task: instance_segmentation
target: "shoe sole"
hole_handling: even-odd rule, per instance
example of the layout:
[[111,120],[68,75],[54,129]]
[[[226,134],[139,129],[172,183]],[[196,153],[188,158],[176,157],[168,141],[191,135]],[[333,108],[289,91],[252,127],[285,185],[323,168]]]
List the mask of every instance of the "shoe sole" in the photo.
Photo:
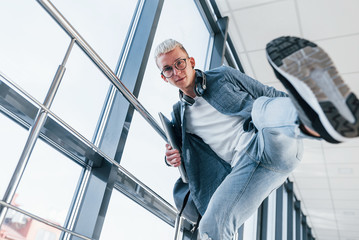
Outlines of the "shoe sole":
[[317,45],[307,40],[294,37],[280,37],[268,43],[266,48],[268,60],[273,68],[275,73],[278,78],[288,90],[290,94],[306,114],[308,119],[312,122],[313,129],[320,134],[322,138],[329,142],[336,143],[346,141],[351,138],[359,136],[359,101],[339,75],[332,61],[326,53]]

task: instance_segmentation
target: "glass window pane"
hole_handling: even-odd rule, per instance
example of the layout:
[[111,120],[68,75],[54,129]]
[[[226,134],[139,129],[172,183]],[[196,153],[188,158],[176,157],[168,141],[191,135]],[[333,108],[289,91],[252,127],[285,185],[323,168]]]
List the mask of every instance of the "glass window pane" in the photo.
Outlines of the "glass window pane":
[[244,224],[243,239],[256,239],[257,237],[257,225],[258,211],[256,211]]
[[[173,104],[178,101],[178,90],[171,85],[165,83],[160,76],[160,72],[153,59],[153,53],[154,49],[159,43],[168,38],[173,38],[183,43],[189,54],[196,59],[196,68],[204,69],[206,60],[208,44],[210,39],[210,34],[193,0],[187,0],[183,1],[165,1],[161,14],[150,57],[147,66],[139,97],[140,101],[159,123],[158,112],[163,112],[169,119]],[[165,142],[158,135],[143,119],[140,115],[135,112],[126,143],[121,163],[124,167],[168,201],[173,203],[172,194],[172,188],[175,181],[179,176],[178,169],[166,167],[164,160]],[[191,16],[189,17],[180,17],[181,21],[173,17],[174,15],[179,16]]]
[[0,240],[6,240],[10,239],[13,240],[55,240],[60,239],[61,231],[57,229],[38,221],[20,213],[11,209],[9,209],[6,216],[3,224],[0,231]]
[[13,200],[12,204],[24,210],[60,225],[63,225],[69,209],[82,169],[81,167],[39,139],[36,144],[30,158]]
[[96,126],[110,83],[104,75],[81,50],[78,46],[74,46],[66,66],[66,71],[58,90],[51,109],[58,116],[84,136],[91,140],[96,127]]
[[2,113],[0,113],[0,150],[1,154],[0,161],[0,197],[3,198],[5,192],[21,154],[27,138],[28,132],[10,119]]
[[114,0],[104,0],[100,1],[94,0],[79,0],[75,1],[71,0],[53,0],[51,1],[77,31],[95,51],[107,64],[111,69],[115,69],[128,29],[138,1]]
[[275,238],[275,228],[276,210],[276,191],[274,191],[269,195],[268,200],[268,218],[267,239],[270,240],[274,240]]
[[70,41],[70,39],[64,31],[57,25],[40,5],[36,1],[20,0],[15,1],[9,0],[2,0],[0,3],[0,17],[1,27],[0,50],[0,71],[2,72],[41,102],[43,101],[57,69],[57,68],[62,61]]
[[112,194],[109,206],[107,212],[103,228],[101,233],[100,240],[125,239],[137,240],[150,239],[163,240],[174,239],[174,229],[169,225],[130,199],[118,191],[114,191]]

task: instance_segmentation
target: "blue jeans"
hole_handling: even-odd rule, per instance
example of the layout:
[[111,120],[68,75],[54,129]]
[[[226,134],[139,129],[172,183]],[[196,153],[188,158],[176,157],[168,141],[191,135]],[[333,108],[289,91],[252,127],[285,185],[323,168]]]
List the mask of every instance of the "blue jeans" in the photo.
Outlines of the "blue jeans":
[[260,97],[254,103],[252,111],[252,119],[254,124],[258,131],[247,148],[246,153],[233,168],[231,172],[224,180],[213,195],[210,201],[207,209],[200,223],[199,228],[201,239],[224,240],[231,240],[237,230],[258,208],[262,202],[270,193],[281,185],[300,162],[303,150],[303,144],[301,139],[305,136],[300,132],[297,112],[290,99],[281,97],[277,98]]

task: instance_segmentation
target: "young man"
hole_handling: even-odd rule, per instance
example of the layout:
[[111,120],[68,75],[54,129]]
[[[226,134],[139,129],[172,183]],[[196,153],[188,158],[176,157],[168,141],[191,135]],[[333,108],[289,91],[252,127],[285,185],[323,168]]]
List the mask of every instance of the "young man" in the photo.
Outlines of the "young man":
[[184,47],[176,41],[171,39],[164,41],[156,47],[155,57],[157,65],[161,71],[161,79],[179,88],[181,100],[174,106],[173,123],[182,148],[182,153],[166,144],[166,161],[175,168],[184,163],[188,176],[191,196],[198,211],[202,216],[199,227],[200,239],[231,240],[238,228],[252,215],[262,202],[271,192],[282,184],[298,164],[302,156],[302,138],[322,139],[334,143],[342,142],[359,135],[359,101],[339,77],[329,57],[315,44],[306,40],[293,37],[281,37],[267,44],[267,57],[277,76],[288,90],[288,95],[273,88],[264,85],[237,70],[224,66],[204,72],[195,69],[195,59],[189,56]]

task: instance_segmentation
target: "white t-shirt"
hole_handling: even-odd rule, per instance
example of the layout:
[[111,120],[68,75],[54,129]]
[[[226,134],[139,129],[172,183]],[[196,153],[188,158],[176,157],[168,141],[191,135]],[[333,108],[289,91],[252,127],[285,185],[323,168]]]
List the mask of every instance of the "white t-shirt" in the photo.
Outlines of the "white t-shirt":
[[185,116],[186,120],[186,131],[195,134],[203,139],[204,142],[209,145],[214,152],[233,167],[244,153],[247,146],[254,135],[254,130],[246,133],[243,129],[243,124],[244,120],[238,116],[231,116],[222,114],[213,107],[205,100],[201,97],[195,97],[195,103],[191,106],[186,106]]

